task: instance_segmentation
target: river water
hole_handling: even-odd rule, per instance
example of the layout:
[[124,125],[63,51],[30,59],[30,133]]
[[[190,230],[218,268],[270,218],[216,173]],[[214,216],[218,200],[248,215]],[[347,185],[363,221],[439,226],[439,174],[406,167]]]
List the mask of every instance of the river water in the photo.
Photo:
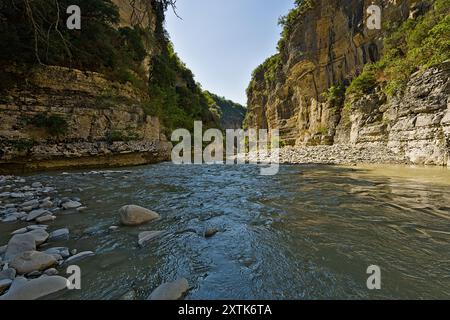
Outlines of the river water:
[[[71,238],[51,245],[94,251],[96,255],[78,263],[82,271],[82,290],[70,291],[51,297],[61,299],[116,299],[133,290],[137,299],[145,299],[153,289],[162,283],[184,277],[188,279],[191,287],[186,299],[401,299],[450,298],[450,170],[441,168],[384,167],[282,166],[277,176],[259,176],[259,168],[250,165],[234,166],[180,166],[164,163],[156,165],[127,169],[122,172],[99,174],[78,171],[65,174],[58,172],[29,176],[26,181],[39,181],[58,189],[60,197],[79,197],[88,209],[82,213],[60,214],[49,230],[65,227],[70,228]],[[113,233],[108,227],[119,224],[117,210],[125,204],[137,204],[161,213],[162,220],[135,228],[122,227]],[[371,264],[381,267],[382,290],[367,290],[367,269]],[[162,230],[165,234],[144,248],[138,248],[137,233],[147,230]],[[19,228],[20,224],[0,224],[0,245],[8,242],[10,232]],[[216,228],[220,231],[212,239],[202,236],[207,228]]]

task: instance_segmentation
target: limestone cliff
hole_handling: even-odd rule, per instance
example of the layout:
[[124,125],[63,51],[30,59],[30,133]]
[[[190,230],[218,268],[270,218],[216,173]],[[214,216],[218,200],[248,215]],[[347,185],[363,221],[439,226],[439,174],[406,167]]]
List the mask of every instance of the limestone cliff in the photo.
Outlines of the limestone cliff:
[[[380,91],[353,101],[345,109],[343,101],[329,100],[323,95],[339,86],[346,88],[363,70],[365,65],[378,61],[383,56],[384,40],[393,25],[398,26],[409,19],[415,19],[432,7],[433,1],[398,0],[394,1],[320,0],[305,0],[300,6],[297,15],[290,24],[278,54],[270,58],[256,70],[248,90],[248,111],[246,122],[249,127],[280,129],[282,143],[289,145],[310,145],[344,143],[358,144],[363,143],[378,143],[390,146],[394,150],[405,153],[415,163],[443,164],[448,162],[449,147],[447,119],[449,110],[448,67],[443,65],[415,75],[408,84],[405,97],[388,97]],[[382,8],[382,30],[370,30],[366,26],[366,10],[373,2]]]

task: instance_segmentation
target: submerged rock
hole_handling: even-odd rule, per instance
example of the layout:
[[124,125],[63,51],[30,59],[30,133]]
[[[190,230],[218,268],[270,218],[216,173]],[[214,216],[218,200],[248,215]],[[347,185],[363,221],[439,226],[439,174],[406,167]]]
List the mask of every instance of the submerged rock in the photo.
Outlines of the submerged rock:
[[212,228],[211,229],[207,229],[205,232],[205,236],[206,238],[210,238],[217,234],[219,231],[218,229]]
[[64,277],[56,276],[42,276],[36,279],[28,280],[23,277],[19,277],[14,280],[8,292],[2,296],[0,296],[0,300],[35,300],[60,291],[67,288],[67,281]]
[[10,264],[10,266],[16,270],[18,274],[28,274],[35,271],[42,271],[47,269],[57,264],[57,260],[51,255],[42,252],[34,251],[28,251],[16,256]]
[[162,231],[144,231],[146,232],[141,232],[138,236],[138,242],[139,246],[143,247],[144,246],[150,242],[155,239],[163,233]]
[[34,210],[29,213],[27,219],[25,220],[30,221],[35,220],[37,218],[44,215],[48,215],[51,214],[48,210],[44,209],[36,209],[38,210]]
[[187,280],[184,277],[173,282],[163,284],[153,291],[150,295],[147,300],[178,300],[182,298],[189,289],[189,285]]
[[119,211],[120,216],[120,220],[123,225],[130,226],[135,226],[143,224],[153,220],[159,219],[160,215],[157,213],[148,209],[139,206],[133,205],[129,205],[122,207]]

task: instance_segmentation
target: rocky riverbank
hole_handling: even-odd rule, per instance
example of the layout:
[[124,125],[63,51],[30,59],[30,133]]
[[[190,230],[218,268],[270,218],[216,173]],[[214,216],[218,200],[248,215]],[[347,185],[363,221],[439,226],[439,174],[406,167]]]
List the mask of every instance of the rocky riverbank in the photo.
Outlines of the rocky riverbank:
[[[253,163],[257,162],[267,162],[285,164],[317,164],[340,165],[375,164],[412,164],[408,157],[403,154],[394,152],[386,146],[378,144],[344,145],[335,145],[327,146],[323,145],[315,146],[298,146],[294,147],[290,146],[277,149],[277,152],[269,151],[266,157],[260,158],[257,154],[253,153],[246,155],[245,159]],[[244,155],[241,155],[237,157],[242,161]]]
[[[0,224],[18,225],[16,229],[10,233],[9,241],[4,245],[0,243],[0,300],[32,300],[41,298],[67,290],[70,284],[66,278],[70,276],[67,272],[69,266],[75,265],[80,261],[96,255],[94,251],[84,251],[64,246],[65,241],[71,238],[70,226],[56,228],[52,226],[56,220],[62,220],[72,214],[88,213],[89,208],[83,204],[79,197],[62,197],[56,188],[41,182],[26,178],[13,176],[0,176]],[[159,214],[148,209],[134,205],[121,207],[118,212],[117,225],[109,226],[105,232],[114,233],[122,226],[127,228],[133,233],[136,227],[161,219]],[[155,289],[148,299],[154,300],[165,299],[181,299],[189,288],[187,280],[182,278],[172,283],[164,283]],[[143,231],[138,233],[136,243],[138,248],[143,248],[163,235],[164,231]],[[91,171],[82,173],[82,175],[101,175],[106,178],[117,171]],[[136,299],[136,293],[131,291],[124,295],[121,299]],[[213,236],[212,231],[206,231],[205,237]],[[81,187],[74,191],[82,192]],[[127,170],[119,173],[127,174]],[[68,172],[61,175],[69,175]]]
[[299,147],[287,147],[280,149],[280,163],[287,164],[334,164],[338,165],[355,164],[411,164],[407,157],[401,154],[395,153],[385,146],[376,144],[365,145],[343,145],[321,146]]

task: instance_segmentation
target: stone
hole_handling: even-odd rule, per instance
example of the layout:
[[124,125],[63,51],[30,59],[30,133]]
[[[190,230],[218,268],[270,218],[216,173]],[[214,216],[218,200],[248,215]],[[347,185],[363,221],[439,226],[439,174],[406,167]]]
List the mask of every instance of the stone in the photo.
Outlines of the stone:
[[49,237],[49,241],[53,241],[57,240],[68,239],[70,234],[70,233],[69,229],[65,228],[61,229],[59,229],[54,231],[50,233]]
[[32,211],[28,214],[27,221],[31,221],[41,216],[50,214],[50,212],[48,210],[44,209],[37,209]]
[[53,207],[53,202],[49,201],[44,201],[46,202],[42,202],[39,207],[45,209],[49,209]]
[[135,226],[143,224],[153,220],[159,219],[160,217],[158,213],[142,207],[134,205],[128,205],[123,207],[119,210],[120,218],[121,223],[126,226]]
[[34,271],[29,273],[25,276],[28,278],[36,278],[40,277],[43,273],[39,271]]
[[16,270],[12,268],[7,268],[7,269],[0,271],[0,280],[11,279],[9,280],[14,280],[14,279],[16,276]]
[[16,270],[18,274],[22,274],[21,275],[30,273],[34,271],[42,271],[47,269],[57,264],[57,260],[52,256],[42,252],[34,251],[27,251],[20,254],[15,256],[15,257],[9,265]]
[[70,200],[70,201],[65,202],[62,204],[62,208],[66,210],[73,209],[75,209],[82,206],[81,202],[75,201]]
[[41,223],[51,222],[55,220],[56,220],[56,216],[50,215],[45,215],[47,216],[42,216],[37,218],[36,221],[36,222]]
[[189,285],[187,279],[182,278],[172,282],[163,284],[154,290],[150,295],[147,300],[178,300],[182,298],[189,289]]
[[34,188],[41,188],[43,187],[42,183],[38,182],[33,182],[35,183],[32,183],[31,187]]
[[28,231],[29,230],[25,227],[17,230],[16,230],[10,234],[13,235],[27,233]]
[[7,290],[11,285],[13,281],[14,280],[8,279],[2,279],[4,280],[0,280],[0,294],[1,294]]
[[78,212],[81,212],[86,210],[88,208],[86,207],[80,207],[76,209]]
[[144,231],[146,232],[141,232],[138,236],[138,242],[139,246],[143,247],[144,246],[158,237],[162,234],[162,231]]
[[73,263],[84,259],[95,255],[95,253],[91,251],[87,251],[83,252],[76,254],[69,258],[64,262],[67,265],[69,265]]
[[28,280],[23,277],[19,277],[14,280],[8,292],[2,296],[0,296],[0,300],[35,300],[63,290],[67,288],[68,281],[64,277],[56,276],[43,276],[36,279]]
[[35,240],[36,244],[36,246],[38,246],[46,242],[49,238],[49,234],[43,229],[36,229],[31,231],[30,231],[26,234],[29,234],[33,236]]
[[44,251],[46,254],[53,255],[59,255],[64,259],[69,257],[70,255],[69,248],[63,247],[53,247],[55,248],[50,248]]
[[36,209],[39,205],[39,200],[35,199],[31,200],[25,202],[21,204],[21,207],[29,207],[33,208],[36,207]]
[[26,227],[27,229],[27,230],[31,231],[39,229],[46,230],[48,229],[48,225],[31,225]]
[[205,232],[205,237],[208,238],[212,237],[218,233],[218,230],[214,228],[210,228],[212,229],[207,229]]
[[45,275],[50,276],[58,275],[59,274],[58,270],[54,268],[51,268],[44,271],[44,273]]
[[13,216],[7,216],[7,217],[2,219],[2,222],[7,223],[16,222],[18,220],[17,217]]
[[116,231],[120,228],[117,226],[110,226],[108,229],[111,231]]
[[27,234],[22,234],[14,235],[10,240],[7,247],[5,254],[5,261],[12,261],[15,257],[15,256],[27,251],[32,251],[36,250],[36,242],[34,236],[26,233]]

